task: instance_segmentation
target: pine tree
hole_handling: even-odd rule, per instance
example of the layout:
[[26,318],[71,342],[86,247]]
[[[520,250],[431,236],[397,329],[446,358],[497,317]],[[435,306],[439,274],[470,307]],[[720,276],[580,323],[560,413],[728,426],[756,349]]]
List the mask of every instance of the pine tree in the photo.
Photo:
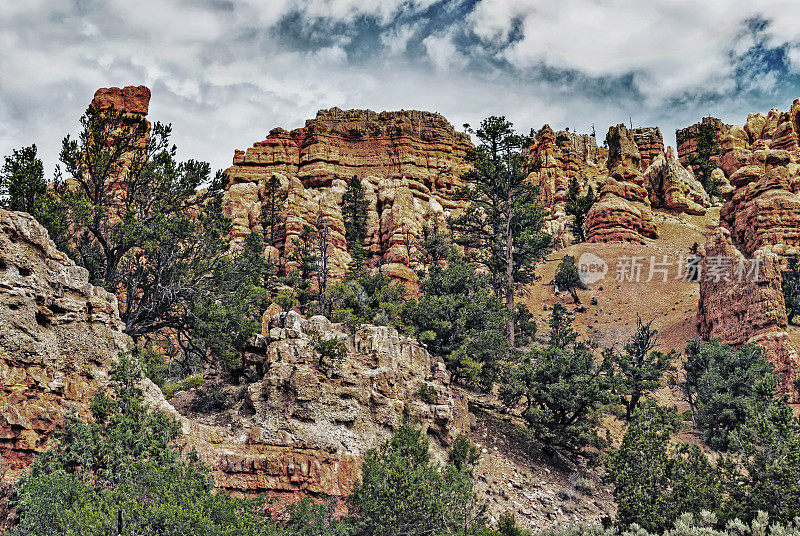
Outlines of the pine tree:
[[697,142],[697,153],[690,156],[689,161],[692,166],[696,171],[703,188],[711,195],[719,195],[717,187],[712,178],[712,171],[717,168],[717,164],[712,158],[713,155],[718,154],[720,141],[717,129],[712,123],[704,122],[700,124]]
[[580,196],[580,186],[576,178],[571,177],[568,187],[568,193],[565,208],[565,212],[569,215],[575,216],[570,225],[571,230],[577,242],[583,242],[585,239],[585,232],[584,225],[586,216],[596,200],[595,199],[593,188],[589,186],[586,195]]
[[[482,121],[481,126],[475,133],[481,143],[467,154],[473,168],[461,177],[469,186],[460,191],[458,197],[469,202],[464,214],[452,222],[457,242],[467,248],[471,254],[489,270],[493,289],[512,313],[516,310],[515,297],[518,287],[531,281],[534,274],[534,266],[550,249],[553,238],[542,230],[546,213],[539,203],[537,189],[524,181],[522,149],[526,139],[514,133],[512,124],[503,117],[492,116]],[[507,335],[511,348],[515,346],[515,315],[508,316]]]
[[345,228],[345,236],[348,250],[353,260],[352,271],[360,271],[364,265],[366,254],[365,245],[367,230],[366,225],[369,203],[365,196],[365,189],[358,177],[354,175],[348,183],[347,188],[343,196],[342,209]]
[[282,236],[284,232],[285,208],[287,197],[287,193],[281,186],[280,178],[276,175],[272,175],[266,182],[265,186],[264,197],[262,203],[262,225],[265,243],[269,246],[275,246]]

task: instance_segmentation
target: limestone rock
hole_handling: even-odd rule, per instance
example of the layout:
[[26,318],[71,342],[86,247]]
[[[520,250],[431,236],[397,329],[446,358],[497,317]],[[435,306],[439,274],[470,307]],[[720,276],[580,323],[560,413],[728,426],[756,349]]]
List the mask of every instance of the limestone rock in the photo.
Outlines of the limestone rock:
[[587,242],[624,242],[645,243],[647,238],[656,238],[658,234],[653,219],[649,195],[643,185],[644,177],[640,171],[641,156],[630,132],[623,124],[610,128],[606,139],[609,149],[607,163],[609,178],[604,181],[597,200],[587,215],[585,225]]
[[710,204],[710,198],[698,180],[693,176],[692,172],[681,166],[670,147],[666,154],[662,153],[658,154],[644,174],[644,187],[649,192],[649,196],[652,206],[699,215],[705,214]]
[[32,455],[45,449],[52,432],[62,423],[66,413],[73,409],[85,416],[92,394],[107,379],[107,373],[118,352],[127,348],[130,340],[123,333],[115,296],[89,283],[88,271],[77,266],[50,241],[47,231],[29,214],[0,209],[0,455],[11,470],[9,477],[17,473],[30,462]]
[[[360,455],[387,439],[405,419],[410,419],[431,437],[434,457],[442,460],[456,436],[469,430],[470,422],[466,396],[450,386],[450,377],[441,359],[433,357],[415,340],[401,336],[391,327],[363,326],[354,331],[342,324],[336,324],[319,315],[304,321],[294,312],[276,314],[272,319],[268,345],[246,355],[247,381],[244,388],[244,402],[231,417],[240,433],[216,446],[201,448],[201,456],[212,467],[218,487],[248,493],[265,491],[345,497],[358,477]],[[321,356],[313,344],[319,340],[337,339],[346,349],[346,357],[340,362]]]

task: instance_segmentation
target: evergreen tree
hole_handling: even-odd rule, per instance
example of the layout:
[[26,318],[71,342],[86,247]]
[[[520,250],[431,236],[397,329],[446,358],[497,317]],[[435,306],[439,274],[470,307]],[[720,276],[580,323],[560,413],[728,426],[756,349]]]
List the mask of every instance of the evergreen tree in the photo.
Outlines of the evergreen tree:
[[[512,124],[501,117],[492,116],[482,121],[481,126],[475,133],[481,143],[467,154],[472,168],[461,177],[469,186],[459,192],[459,197],[469,202],[464,214],[451,223],[457,237],[457,242],[466,247],[476,260],[486,266],[491,276],[492,287],[510,312],[516,311],[515,294],[519,286],[531,281],[534,274],[534,264],[546,254],[552,244],[552,238],[542,230],[546,211],[540,206],[536,188],[524,181],[522,149],[526,139],[514,133]],[[515,346],[515,316],[510,314],[507,321],[507,335],[511,348]]]
[[342,209],[345,228],[345,235],[348,251],[353,259],[353,270],[358,271],[363,267],[366,255],[365,246],[367,229],[366,224],[369,203],[365,196],[365,189],[358,177],[354,175],[348,183],[347,188],[343,196]]
[[91,405],[93,420],[84,424],[72,416],[67,417],[63,431],[57,433],[57,443],[40,457],[20,480],[14,505],[19,513],[19,524],[9,531],[12,536],[57,534],[99,536],[118,533],[118,522],[121,518],[123,535],[151,534],[156,535],[192,534],[253,536],[279,534],[278,529],[258,503],[234,498],[214,489],[213,478],[193,453],[185,461],[173,443],[180,433],[180,426],[172,417],[159,410],[150,411],[144,404],[144,395],[139,387],[140,371],[128,357],[122,356],[119,363],[110,373],[112,393],[98,392]]
[[581,303],[576,290],[584,290],[588,287],[580,278],[574,257],[566,255],[563,259],[558,268],[554,279],[554,283],[557,287],[559,291],[564,290],[570,293],[575,304]]
[[697,143],[697,147],[696,154],[690,155],[689,161],[691,166],[694,168],[703,187],[710,195],[719,195],[718,189],[718,185],[713,182],[712,175],[713,170],[717,168],[717,164],[712,158],[713,155],[718,154],[720,141],[717,130],[712,123],[704,122],[700,125]]
[[637,326],[636,331],[625,345],[623,353],[617,354],[612,350],[608,350],[607,357],[614,365],[616,369],[616,388],[622,397],[621,401],[625,408],[625,415],[627,420],[631,419],[634,411],[643,399],[649,396],[662,385],[662,378],[670,366],[671,361],[677,357],[673,352],[666,354],[653,350],[657,346],[658,338],[658,332],[651,327],[653,320],[644,324],[637,314]]
[[720,510],[723,486],[721,474],[696,445],[679,445],[670,449],[669,444],[671,434],[676,430],[677,422],[675,413],[650,405],[643,405],[634,412],[632,421],[623,438],[620,448],[606,455],[605,464],[609,481],[614,484],[614,496],[617,503],[619,524],[624,529],[635,523],[646,530],[657,533],[667,530],[681,514]]
[[265,183],[264,199],[262,203],[262,225],[265,243],[269,246],[275,246],[283,235],[285,227],[285,209],[287,197],[287,192],[282,188],[280,180],[278,176],[273,174]]
[[565,211],[569,215],[575,216],[571,223],[571,230],[577,242],[583,242],[585,239],[585,232],[584,225],[586,216],[593,205],[594,205],[595,199],[593,188],[589,186],[586,194],[581,197],[581,189],[576,177],[571,177],[569,183]]
[[485,508],[475,497],[469,472],[477,459],[474,449],[460,447],[451,457],[452,462],[443,468],[431,460],[428,438],[419,430],[403,423],[390,439],[378,448],[368,451],[364,457],[361,482],[353,491],[349,499],[354,524],[358,533],[364,536],[425,536],[437,534],[477,534],[484,528],[486,523]]
[[407,303],[404,312],[404,318],[416,336],[425,341],[430,352],[444,358],[455,381],[460,381],[470,385],[481,385],[486,389],[499,378],[502,364],[509,356],[508,340],[505,333],[508,312],[496,296],[489,288],[487,276],[476,272],[475,266],[468,263],[464,256],[453,250],[446,264],[432,264],[420,283],[418,298]]
[[66,248],[66,234],[67,224],[63,208],[55,192],[58,188],[63,189],[63,184],[55,184],[49,189],[44,177],[43,161],[37,156],[36,144],[13,151],[11,155],[5,157],[3,166],[0,170],[0,207],[13,211],[22,211],[31,214],[48,230],[50,237],[61,250]]
[[561,304],[555,304],[550,320],[551,330],[550,338],[547,345],[534,347],[522,361],[509,369],[507,380],[500,393],[505,405],[512,406],[523,403],[523,416],[527,422],[529,432],[551,451],[560,451],[567,454],[594,457],[585,447],[601,448],[606,441],[599,435],[595,417],[599,409],[613,401],[611,376],[608,363],[596,363],[591,346],[579,340],[571,327],[571,320]]
[[316,271],[316,258],[314,239],[314,227],[306,225],[300,235],[295,238],[293,242],[291,252],[288,257],[288,261],[294,266],[283,281],[296,291],[300,309],[303,314],[308,315],[314,309],[318,293],[312,289],[311,283]]
[[775,397],[775,382],[772,365],[765,360],[762,347],[747,344],[735,351],[715,339],[707,343],[692,341],[687,345],[682,377],[678,383],[692,412],[694,423],[702,433],[706,443],[715,449],[724,450],[729,447],[730,434],[739,428],[753,415],[766,412]]

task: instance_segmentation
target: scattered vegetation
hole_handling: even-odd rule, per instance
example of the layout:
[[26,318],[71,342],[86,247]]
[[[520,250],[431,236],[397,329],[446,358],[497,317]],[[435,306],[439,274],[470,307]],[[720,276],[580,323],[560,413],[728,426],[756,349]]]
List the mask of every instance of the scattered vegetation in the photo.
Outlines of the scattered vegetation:
[[782,272],[782,287],[787,313],[789,323],[795,323],[795,318],[800,312],[800,255],[795,254],[789,257],[787,270]]

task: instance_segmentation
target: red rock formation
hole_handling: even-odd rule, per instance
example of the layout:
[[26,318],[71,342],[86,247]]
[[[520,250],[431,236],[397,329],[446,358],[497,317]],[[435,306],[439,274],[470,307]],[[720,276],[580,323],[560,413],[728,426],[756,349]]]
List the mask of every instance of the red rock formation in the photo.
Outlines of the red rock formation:
[[676,131],[677,152],[680,163],[686,167],[690,166],[690,157],[697,154],[698,137],[700,133],[701,124],[708,123],[713,125],[720,139],[724,138],[729,132],[731,125],[727,125],[717,118],[711,117],[704,117],[701,122]]
[[641,156],[640,165],[640,169],[643,173],[649,167],[658,156],[664,154],[665,149],[662,135],[658,127],[640,127],[630,130],[633,136],[633,140],[637,147]]
[[784,392],[791,392],[797,401],[797,395],[792,388],[792,383],[800,371],[800,353],[790,340],[786,331],[788,323],[781,286],[781,266],[779,257],[769,253],[757,256],[758,261],[746,259],[732,243],[730,231],[719,227],[699,251],[701,258],[699,317],[701,335],[706,339],[719,338],[723,343],[736,346],[748,343],[757,344],[765,348],[767,357],[775,367],[780,388]]
[[96,91],[93,99],[91,105],[99,109],[104,109],[114,107],[115,109],[144,116],[148,114],[149,104],[151,94],[150,89],[145,86],[127,86],[123,88],[114,87],[106,88],[101,88]]
[[648,192],[643,186],[644,178],[640,170],[641,156],[630,132],[623,124],[610,128],[606,139],[609,149],[607,164],[609,175],[599,192],[598,200],[587,215],[585,225],[587,242],[625,242],[646,243],[647,238],[656,238],[658,234],[653,219]]
[[471,146],[468,134],[458,132],[440,115],[428,112],[410,111],[376,113],[368,110],[342,110],[334,108],[318,112],[316,119],[307,121],[305,127],[291,131],[273,129],[267,138],[246,151],[236,151],[232,167],[227,170],[228,184],[225,199],[225,210],[232,220],[232,240],[239,243],[250,231],[259,231],[265,181],[277,173],[288,192],[286,234],[278,243],[269,245],[276,247],[280,255],[288,255],[304,226],[316,224],[318,217],[331,229],[332,277],[341,277],[350,261],[344,238],[344,225],[341,212],[341,198],[348,180],[355,175],[363,181],[370,204],[366,245],[372,265],[382,264],[382,269],[394,278],[412,284],[417,280],[413,269],[423,225],[437,219],[442,221],[448,212],[460,206],[453,199],[454,191],[462,185],[459,178],[466,169],[465,154]]
[[683,167],[676,159],[672,148],[657,155],[644,173],[644,187],[649,193],[650,201],[653,207],[665,208],[690,214],[704,215],[711,203],[709,196],[705,191],[701,183],[697,181],[691,171]]

